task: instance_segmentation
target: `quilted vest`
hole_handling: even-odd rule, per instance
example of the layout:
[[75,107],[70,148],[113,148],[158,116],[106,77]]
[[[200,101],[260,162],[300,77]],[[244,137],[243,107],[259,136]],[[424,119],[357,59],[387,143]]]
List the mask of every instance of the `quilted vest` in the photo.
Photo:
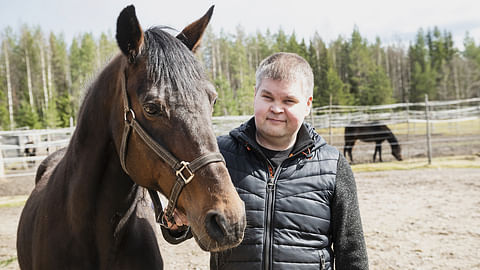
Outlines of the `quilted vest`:
[[286,160],[273,172],[268,161],[248,133],[253,121],[250,120],[226,136],[218,137],[220,149],[225,158],[231,178],[240,196],[245,203],[247,222],[244,239],[238,247],[219,253],[211,253],[211,269],[245,270],[262,269],[333,269],[333,253],[331,248],[330,211],[330,203],[334,192],[339,154],[337,149],[329,145],[311,128],[305,123],[302,128],[310,137],[311,143]]

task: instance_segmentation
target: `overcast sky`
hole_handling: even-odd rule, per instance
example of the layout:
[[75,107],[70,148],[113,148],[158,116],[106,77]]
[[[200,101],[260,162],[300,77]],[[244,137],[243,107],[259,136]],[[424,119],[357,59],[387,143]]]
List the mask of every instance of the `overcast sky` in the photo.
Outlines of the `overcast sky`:
[[362,35],[373,43],[376,36],[380,37],[383,43],[402,41],[406,43],[413,40],[419,28],[430,29],[437,25],[441,30],[448,30],[454,35],[455,45],[461,48],[467,30],[477,43],[480,41],[480,0],[405,0],[401,1],[381,0],[329,0],[244,0],[240,1],[226,0],[136,0],[127,1],[118,0],[0,0],[0,30],[10,25],[17,34],[21,24],[27,24],[31,26],[40,25],[43,31],[52,31],[57,34],[64,33],[67,42],[71,41],[72,37],[80,33],[92,32],[97,38],[100,32],[115,31],[116,19],[120,11],[128,4],[134,4],[141,25],[145,28],[155,25],[167,25],[179,30],[205,13],[210,6],[215,4],[215,9],[211,24],[217,34],[222,28],[225,33],[235,33],[236,26],[241,25],[247,33],[254,33],[258,30],[264,33],[267,28],[274,32],[281,28],[289,35],[294,31],[298,37],[308,39],[317,31],[324,41],[330,42],[340,36],[349,37],[356,25]]

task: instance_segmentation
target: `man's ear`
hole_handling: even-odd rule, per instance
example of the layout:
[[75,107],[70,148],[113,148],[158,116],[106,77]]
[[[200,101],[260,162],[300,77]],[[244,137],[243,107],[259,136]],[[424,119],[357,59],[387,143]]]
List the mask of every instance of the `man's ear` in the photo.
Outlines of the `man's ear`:
[[180,40],[194,53],[200,44],[201,39],[206,28],[210,20],[213,13],[214,6],[211,6],[205,15],[196,21],[192,23],[183,29],[181,33],[176,36]]
[[310,96],[307,101],[307,106],[311,108],[312,106],[313,101],[313,97],[311,96]]
[[307,100],[307,111],[306,115],[310,114],[311,109],[312,111],[313,98],[311,95]]
[[136,56],[140,53],[144,40],[143,31],[137,19],[135,9],[133,5],[130,5],[123,9],[118,17],[117,22],[116,37],[117,43],[122,52],[128,59],[130,63],[134,63]]

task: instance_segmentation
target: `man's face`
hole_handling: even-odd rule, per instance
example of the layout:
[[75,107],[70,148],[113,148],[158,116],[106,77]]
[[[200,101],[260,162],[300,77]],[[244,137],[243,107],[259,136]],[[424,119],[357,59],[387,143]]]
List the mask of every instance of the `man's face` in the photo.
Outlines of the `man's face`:
[[275,150],[283,150],[277,148],[291,147],[295,141],[297,132],[310,110],[312,97],[307,97],[302,88],[302,82],[289,82],[264,78],[259,86],[255,89],[254,110],[257,133],[257,141],[263,146]]

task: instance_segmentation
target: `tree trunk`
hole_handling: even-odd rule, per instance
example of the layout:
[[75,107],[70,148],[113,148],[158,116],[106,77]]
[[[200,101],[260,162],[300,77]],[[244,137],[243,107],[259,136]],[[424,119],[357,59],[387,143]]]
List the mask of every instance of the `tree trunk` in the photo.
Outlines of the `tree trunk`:
[[47,53],[47,78],[48,94],[50,98],[52,98],[53,86],[52,70],[52,66],[51,61],[52,61],[51,56],[51,50],[49,49]]
[[14,127],[13,110],[13,102],[12,93],[11,80],[10,73],[9,58],[7,46],[7,42],[5,40],[4,42],[4,48],[5,60],[6,72],[7,88],[8,102],[9,116],[10,124],[10,128],[12,131]]
[[223,71],[222,73],[222,63],[221,59],[222,60],[220,52],[220,44],[217,43],[215,47],[217,52],[216,54],[218,66],[218,74],[221,75],[222,75]]
[[458,77],[457,70],[457,64],[456,66],[455,61],[452,62],[453,70],[454,83],[455,91],[455,95],[457,100],[460,99],[460,93]]
[[215,46],[216,48],[216,42],[214,38],[212,38],[211,42],[211,52],[212,70],[212,77],[215,82],[217,74],[217,70],[216,65],[217,67],[216,51]]
[[42,82],[43,91],[44,95],[45,107],[45,111],[49,110],[48,109],[49,100],[49,96],[47,86],[46,70],[45,63],[45,59],[44,48],[41,44],[39,47],[40,51],[41,68]]
[[27,84],[29,96],[29,101],[31,108],[32,111],[34,111],[34,104],[33,93],[31,77],[30,63],[29,60],[28,50],[26,50],[25,53],[25,57],[27,73]]

